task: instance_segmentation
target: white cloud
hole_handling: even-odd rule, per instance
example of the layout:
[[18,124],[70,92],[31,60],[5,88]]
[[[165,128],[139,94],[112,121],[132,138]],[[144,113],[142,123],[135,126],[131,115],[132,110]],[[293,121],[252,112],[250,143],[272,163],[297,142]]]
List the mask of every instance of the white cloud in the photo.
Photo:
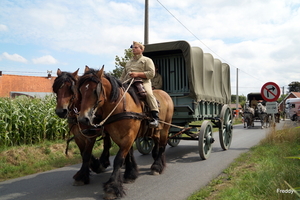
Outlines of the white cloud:
[[32,59],[32,62],[35,64],[47,64],[45,65],[54,64],[58,64],[58,61],[50,55],[45,55],[47,56],[43,56],[39,58]]
[[7,31],[8,29],[6,25],[0,24],[0,32],[3,31]]
[[4,52],[1,57],[5,59],[17,62],[26,63],[27,63],[27,60],[23,57],[17,54],[13,54],[11,55],[6,52]]
[[[240,93],[255,92],[267,81],[273,81],[283,86],[288,84],[300,74],[299,62],[300,42],[299,38],[300,28],[299,24],[300,18],[299,0],[267,0],[263,1],[233,0],[229,1],[219,0],[210,1],[196,0],[177,1],[171,0],[161,0],[159,1],[149,1],[149,42],[154,43],[178,40],[186,40],[194,46],[199,46],[206,53],[210,53],[216,58],[231,65],[231,79],[234,86],[236,77],[236,68],[240,68],[239,84],[244,91]],[[90,0],[74,2],[68,0],[52,1],[19,1],[1,0],[0,14],[1,22],[0,29],[1,33],[0,42],[0,50],[3,44],[18,44],[11,48],[21,47],[32,58],[33,63],[53,64],[70,63],[70,72],[79,63],[71,63],[75,60],[88,65],[94,58],[96,66],[110,62],[113,69],[115,55],[123,56],[124,49],[129,47],[129,43],[135,40],[143,42],[144,36],[144,0],[120,0],[116,1],[102,0]],[[43,52],[44,57],[36,58],[41,49],[46,49],[47,53]],[[59,62],[50,55],[60,55]],[[32,45],[38,50],[32,52]],[[3,49],[2,52],[9,52],[10,50]],[[292,74],[290,70],[294,70]]]

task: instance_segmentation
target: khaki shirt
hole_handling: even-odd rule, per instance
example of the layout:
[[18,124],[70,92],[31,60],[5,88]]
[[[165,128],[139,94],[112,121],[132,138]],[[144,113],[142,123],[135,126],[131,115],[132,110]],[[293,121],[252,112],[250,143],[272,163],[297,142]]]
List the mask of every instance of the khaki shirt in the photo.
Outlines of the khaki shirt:
[[258,103],[258,101],[256,100],[251,100],[251,106],[252,108],[256,108]]
[[149,58],[142,55],[138,56],[136,56],[126,63],[125,67],[120,78],[121,81],[123,81],[127,80],[131,78],[128,74],[130,72],[144,72],[147,79],[143,79],[143,82],[150,82],[150,78],[151,79],[154,77],[155,73],[155,67],[153,62],[152,59]]
[[120,78],[122,82],[126,81],[131,78],[128,74],[130,72],[144,72],[147,78],[145,79],[142,78],[143,84],[145,89],[147,93],[146,98],[146,100],[151,110],[151,111],[155,111],[159,112],[159,110],[157,102],[152,90],[151,82],[150,80],[154,77],[155,73],[155,67],[153,61],[149,58],[142,55],[138,55],[140,56],[135,56],[128,62],[127,62]]

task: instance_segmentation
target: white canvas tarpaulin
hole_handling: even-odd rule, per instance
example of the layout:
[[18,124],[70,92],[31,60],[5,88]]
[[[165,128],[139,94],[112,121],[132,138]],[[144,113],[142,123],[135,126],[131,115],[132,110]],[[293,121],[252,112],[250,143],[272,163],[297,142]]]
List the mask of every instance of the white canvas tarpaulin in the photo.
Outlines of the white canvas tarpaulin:
[[145,45],[144,55],[149,57],[154,56],[161,56],[171,54],[179,53],[183,56],[187,73],[189,84],[189,89],[190,91],[189,96],[198,102],[202,101],[211,102],[215,102],[225,104],[230,104],[231,97],[230,74],[230,68],[228,64],[222,63],[219,59],[215,59],[211,54],[207,53],[203,53],[202,49],[198,47],[191,47],[189,43],[185,41],[174,41],[170,42],[151,44]]

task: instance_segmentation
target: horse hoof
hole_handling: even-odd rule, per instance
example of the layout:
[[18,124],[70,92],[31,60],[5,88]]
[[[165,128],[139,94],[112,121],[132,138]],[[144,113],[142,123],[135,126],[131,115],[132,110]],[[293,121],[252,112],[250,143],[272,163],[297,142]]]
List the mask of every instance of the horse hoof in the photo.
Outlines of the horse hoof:
[[160,175],[160,173],[156,171],[152,170],[151,170],[150,174],[153,175]]
[[76,181],[76,179],[73,183],[73,186],[81,186],[85,185],[83,181]]
[[114,194],[112,193],[105,193],[104,197],[102,198],[110,200],[115,199],[118,197]]

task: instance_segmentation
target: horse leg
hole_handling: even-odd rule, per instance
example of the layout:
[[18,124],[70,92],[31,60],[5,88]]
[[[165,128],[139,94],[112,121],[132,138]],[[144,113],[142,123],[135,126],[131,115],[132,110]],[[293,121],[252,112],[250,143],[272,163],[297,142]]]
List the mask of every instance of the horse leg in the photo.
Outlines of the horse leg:
[[250,119],[248,118],[246,119],[247,129],[249,129],[251,125],[250,124]]
[[[152,152],[152,156],[154,160],[154,161],[151,167],[151,174],[154,175],[158,175],[162,173],[166,165],[165,150],[165,149],[167,142],[168,136],[167,132],[164,127],[160,132],[159,130],[155,130],[155,134],[153,136],[154,144],[155,144],[153,149]],[[169,125],[164,125],[167,126]]]
[[86,167],[86,164],[88,164],[84,162],[84,158],[83,157],[86,147],[86,141],[85,143],[86,138],[85,138],[81,135],[79,127],[70,123],[69,125],[70,131],[74,136],[74,138],[75,142],[78,147],[79,148],[82,159],[82,165],[80,169],[73,177],[75,180],[73,184],[74,185],[78,186],[81,185],[85,185],[83,184],[90,182],[84,177],[89,177],[89,174],[88,167]]
[[125,159],[125,168],[124,179],[124,183],[131,183],[135,181],[137,179],[138,175],[138,168],[135,159],[133,155],[133,147],[131,147],[131,148]]
[[[92,157],[92,151],[95,141],[95,139],[82,138],[84,137],[82,135],[80,139],[80,137],[75,138],[77,145],[81,146],[81,151],[82,161],[82,165],[80,169],[73,177],[74,181],[75,180],[73,184],[75,186],[80,186],[85,184],[89,184],[90,180],[89,177],[90,173],[89,169],[90,163],[90,161]],[[84,148],[82,148],[83,147],[84,145]]]
[[102,154],[100,158],[100,166],[102,166],[102,169],[106,169],[109,165],[110,167],[109,155],[110,157],[109,152],[109,150],[111,147],[112,146],[110,137],[106,132],[104,139],[104,148]]
[[261,127],[263,130],[264,126],[264,119],[262,115],[261,120]]
[[91,159],[91,161],[90,168],[96,173],[100,173],[105,171],[105,170],[110,164],[109,155],[110,157],[109,150],[111,147],[111,140],[108,134],[104,134],[106,135],[103,138],[103,143],[104,148],[100,157],[100,159],[96,159],[93,155]]
[[123,164],[125,159],[124,156],[124,150],[120,148],[114,160],[113,171],[109,180],[105,183],[104,183],[103,187],[105,194],[104,199],[114,199],[122,197],[126,194],[125,193],[122,183],[123,182],[121,174],[121,168]]

